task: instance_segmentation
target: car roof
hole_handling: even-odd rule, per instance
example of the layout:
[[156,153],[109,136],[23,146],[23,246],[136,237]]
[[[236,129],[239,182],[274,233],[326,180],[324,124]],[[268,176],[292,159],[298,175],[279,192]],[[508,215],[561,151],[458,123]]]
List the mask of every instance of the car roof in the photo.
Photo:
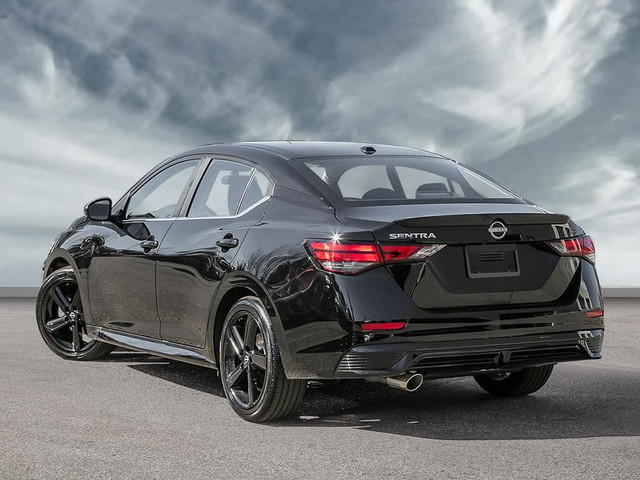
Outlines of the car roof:
[[402,155],[437,156],[442,157],[440,155],[413,148],[380,144],[348,142],[299,141],[268,141],[266,142],[248,142],[239,144],[269,151],[279,155],[288,160],[299,158],[307,158],[333,156],[359,156],[365,154],[362,149],[375,149],[373,154],[382,155]]
[[448,158],[432,152],[413,148],[381,144],[346,142],[308,141],[302,140],[282,140],[278,141],[241,142],[229,143],[218,143],[202,145],[180,155],[192,153],[225,153],[230,154],[235,153],[241,156],[248,153],[252,150],[259,150],[270,153],[284,160],[291,160],[299,158],[329,157],[338,156],[356,156],[365,155],[362,149],[375,149],[374,155],[429,156],[443,158]]
[[[290,140],[276,141],[220,143],[205,144],[176,154],[162,162],[144,176],[135,186],[146,181],[167,165],[178,159],[196,155],[209,155],[234,158],[243,160],[266,169],[274,181],[275,185],[319,198],[323,198],[321,193],[292,166],[290,161],[299,158],[310,158],[352,156],[412,156],[431,157],[451,160],[446,157],[430,152],[413,148],[378,144],[347,142],[333,142]],[[376,151],[372,154],[367,154],[362,150],[373,147]]]

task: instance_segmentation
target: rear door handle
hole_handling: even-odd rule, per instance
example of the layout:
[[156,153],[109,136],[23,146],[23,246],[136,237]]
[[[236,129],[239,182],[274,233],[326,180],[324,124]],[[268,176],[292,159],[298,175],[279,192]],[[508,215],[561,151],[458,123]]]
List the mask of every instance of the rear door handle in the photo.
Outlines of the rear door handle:
[[140,245],[143,249],[144,250],[149,250],[157,248],[159,244],[153,237],[150,238],[141,242]]
[[224,236],[226,237],[216,242],[217,246],[222,248],[223,249],[228,249],[237,247],[239,243],[238,239],[231,236]]

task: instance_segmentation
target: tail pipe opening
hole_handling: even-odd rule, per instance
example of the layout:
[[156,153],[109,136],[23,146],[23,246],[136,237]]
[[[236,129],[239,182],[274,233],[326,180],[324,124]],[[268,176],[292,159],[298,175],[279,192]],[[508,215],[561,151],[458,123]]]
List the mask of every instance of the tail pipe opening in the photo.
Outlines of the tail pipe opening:
[[393,388],[410,392],[413,392],[419,389],[423,383],[423,376],[418,373],[406,373],[401,375],[393,377],[379,377],[367,378],[367,381],[386,384]]

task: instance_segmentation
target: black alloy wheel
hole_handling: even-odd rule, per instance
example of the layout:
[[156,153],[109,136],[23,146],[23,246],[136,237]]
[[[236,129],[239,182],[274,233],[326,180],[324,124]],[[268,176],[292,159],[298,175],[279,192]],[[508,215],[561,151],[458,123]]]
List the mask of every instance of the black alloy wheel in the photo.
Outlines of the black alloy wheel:
[[36,313],[39,330],[44,340],[51,350],[62,358],[78,360],[91,360],[105,356],[113,350],[113,346],[92,339],[87,336],[79,287],[72,268],[68,267],[53,272],[45,281],[40,290],[37,301]]
[[220,370],[224,391],[233,409],[244,419],[253,422],[264,422],[285,418],[298,408],[306,389],[306,380],[290,380],[286,378],[281,362],[278,346],[272,328],[270,318],[261,301],[255,297],[245,297],[237,302],[230,310],[223,326],[220,342]]

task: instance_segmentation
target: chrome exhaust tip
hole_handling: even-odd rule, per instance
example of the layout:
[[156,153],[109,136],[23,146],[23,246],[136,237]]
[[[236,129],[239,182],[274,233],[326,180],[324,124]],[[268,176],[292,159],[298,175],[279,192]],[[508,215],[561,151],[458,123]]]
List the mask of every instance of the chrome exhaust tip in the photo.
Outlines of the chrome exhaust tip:
[[413,392],[419,389],[423,383],[423,376],[418,373],[406,373],[401,375],[393,377],[381,377],[367,378],[368,381],[387,384],[390,387],[409,392]]

